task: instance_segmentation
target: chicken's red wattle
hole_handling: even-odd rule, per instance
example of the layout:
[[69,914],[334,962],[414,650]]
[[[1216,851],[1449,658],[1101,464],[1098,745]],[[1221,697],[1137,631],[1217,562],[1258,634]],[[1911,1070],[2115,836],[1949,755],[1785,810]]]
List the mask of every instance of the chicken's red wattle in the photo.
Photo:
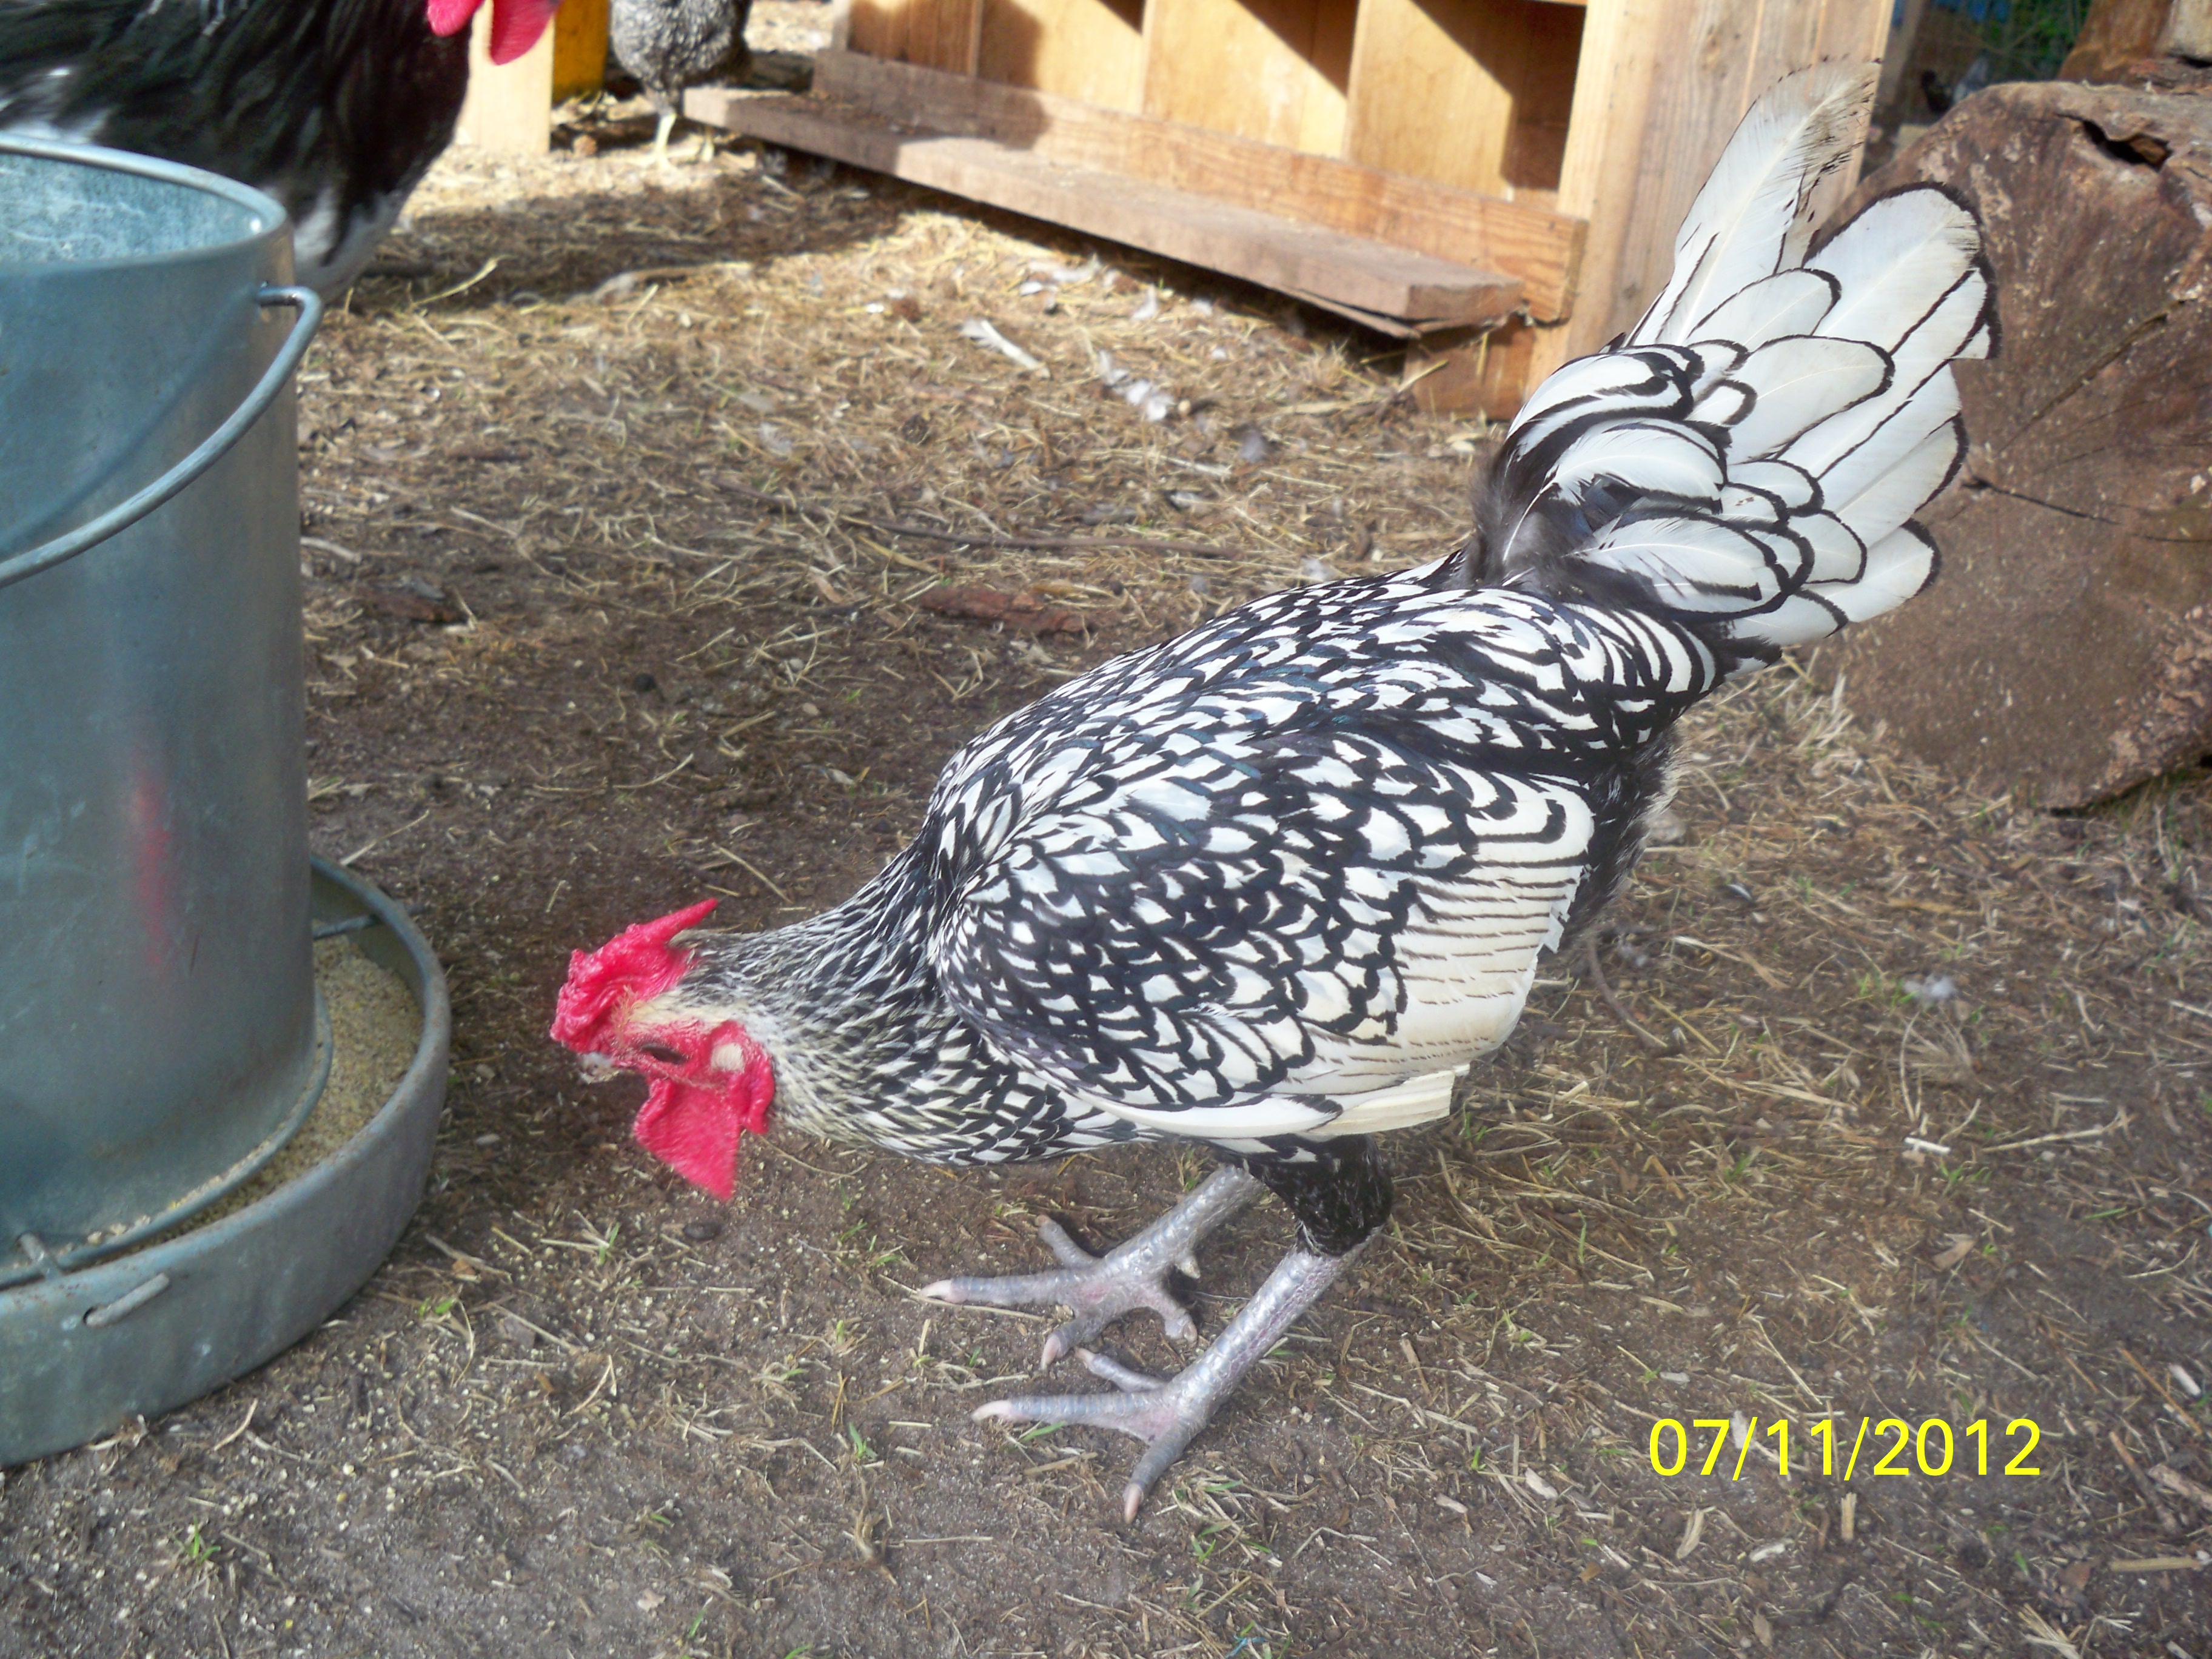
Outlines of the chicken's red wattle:
[[[773,1069],[767,1057],[732,1021],[708,1032],[699,1029],[656,1032],[654,1040],[696,1056],[681,1074],[668,1071],[653,1073],[648,1096],[634,1124],[633,1135],[639,1144],[693,1184],[726,1200],[733,1195],[739,1142],[743,1133],[765,1133],[774,1091]],[[744,1057],[735,1070],[714,1069],[708,1058],[735,1045]]]
[[[491,0],[493,13],[488,51],[492,64],[507,64],[526,53],[544,33],[557,9],[558,0]],[[427,13],[432,32],[442,37],[455,34],[468,26],[485,0],[428,0]]]

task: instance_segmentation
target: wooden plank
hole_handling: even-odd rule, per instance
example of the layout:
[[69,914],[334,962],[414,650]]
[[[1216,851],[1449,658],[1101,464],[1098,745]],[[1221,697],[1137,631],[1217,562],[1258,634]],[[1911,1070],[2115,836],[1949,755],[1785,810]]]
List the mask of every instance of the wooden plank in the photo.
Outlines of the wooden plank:
[[[1878,61],[1885,44],[1892,0],[1594,0],[1588,11],[1559,203],[1560,210],[1589,220],[1581,301],[1568,328],[1547,331],[1537,344],[1531,371],[1540,377],[1568,359],[1593,350],[1633,322],[1665,280],[1681,218],[1738,120],[1759,93],[1787,72],[1822,60]],[[1856,180],[1856,165],[1824,185],[1820,201],[1832,208]]]
[[1582,10],[1536,0],[1364,0],[1351,90],[1347,158],[1357,162],[1510,198],[1519,190],[1557,191],[1583,26]]
[[[1677,26],[1681,0],[1595,0],[1586,9],[1577,81],[1559,192],[1559,207],[1585,217],[1602,207],[1609,213],[1602,227],[1593,223],[1586,234],[1578,276],[1576,312],[1583,317],[1612,315],[1622,285],[1624,205],[1607,181],[1636,177],[1645,142],[1651,81],[1659,68],[1665,31]],[[1553,323],[1531,344],[1531,383],[1581,349],[1598,325],[1581,328]]]
[[1144,70],[1143,0],[981,0],[981,23],[977,72],[984,79],[1073,98],[1109,109],[1133,112],[1140,106]]
[[488,56],[491,9],[488,6],[477,12],[470,40],[470,82],[455,133],[456,141],[499,153],[522,155],[542,154],[550,149],[556,31],[546,29],[527,54],[507,64],[495,67]]
[[[1158,120],[1105,111],[1073,100],[832,51],[817,57],[817,90],[898,122],[944,132],[988,137],[1064,165],[1137,178],[1237,206],[1282,215],[1342,233],[1504,273],[1522,285],[1523,305],[1534,318],[1548,321],[1564,315],[1573,294],[1584,228],[1578,220],[1550,210]],[[690,94],[686,109],[695,118],[729,125],[727,96],[713,88]]]
[[1146,28],[1144,112],[1152,117],[1301,151],[1335,156],[1343,150],[1356,12],[1355,0],[1163,0],[1153,7]]
[[1493,324],[1511,313],[1521,301],[1520,284],[1509,276],[1173,189],[1153,182],[1060,165],[1041,155],[988,139],[900,131],[866,112],[811,98],[700,88],[687,95],[686,113],[769,141],[820,154],[1291,293],[1401,336],[1428,328]]
[[1424,337],[1407,346],[1401,386],[1411,386],[1417,406],[1429,413],[1477,412],[1492,420],[1509,420],[1524,398],[1537,330],[1517,318],[1487,331],[1452,331]]
[[551,24],[554,37],[551,99],[556,102],[599,91],[603,88],[608,51],[611,0],[562,0]]

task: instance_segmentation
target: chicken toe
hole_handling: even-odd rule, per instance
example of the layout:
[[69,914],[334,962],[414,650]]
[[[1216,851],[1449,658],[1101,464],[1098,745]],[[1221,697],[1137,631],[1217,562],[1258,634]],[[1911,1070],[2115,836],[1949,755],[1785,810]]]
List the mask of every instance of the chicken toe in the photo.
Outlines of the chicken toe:
[[1168,1336],[1187,1341],[1197,1334],[1190,1314],[1169,1288],[1169,1273],[1176,1268],[1196,1276],[1194,1252],[1200,1239],[1251,1203],[1263,1188],[1240,1167],[1224,1165],[1174,1208],[1140,1233],[1103,1256],[1094,1256],[1074,1243],[1057,1223],[1048,1218],[1040,1224],[1040,1235],[1062,1266],[1056,1270],[1026,1275],[951,1278],[926,1286],[921,1295],[949,1303],[999,1306],[1056,1305],[1068,1307],[1073,1316],[1046,1338],[1041,1363],[1048,1366],[1095,1338],[1106,1326],[1128,1312],[1148,1308],[1159,1314]]
[[1334,1256],[1297,1249],[1288,1255],[1211,1346],[1175,1377],[1157,1381],[1109,1358],[1085,1353],[1091,1370],[1116,1384],[1117,1393],[1020,1397],[990,1402],[972,1413],[975,1421],[1048,1422],[1113,1428],[1147,1443],[1122,1493],[1125,1519],[1133,1521],[1147,1491],[1175,1462],[1255,1364],[1274,1347],[1294,1322],[1361,1252]]

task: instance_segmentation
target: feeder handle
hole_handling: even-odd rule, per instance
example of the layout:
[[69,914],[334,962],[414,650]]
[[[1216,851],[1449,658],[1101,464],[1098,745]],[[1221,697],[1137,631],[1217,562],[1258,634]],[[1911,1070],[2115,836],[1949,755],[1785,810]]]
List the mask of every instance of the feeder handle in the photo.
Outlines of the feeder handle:
[[234,414],[161,477],[77,530],[0,562],[0,589],[54,567],[137,522],[193,483],[229,450],[264,414],[297,367],[324,313],[324,302],[314,291],[303,286],[262,286],[256,300],[262,307],[292,306],[300,313],[288,337],[264,374]]

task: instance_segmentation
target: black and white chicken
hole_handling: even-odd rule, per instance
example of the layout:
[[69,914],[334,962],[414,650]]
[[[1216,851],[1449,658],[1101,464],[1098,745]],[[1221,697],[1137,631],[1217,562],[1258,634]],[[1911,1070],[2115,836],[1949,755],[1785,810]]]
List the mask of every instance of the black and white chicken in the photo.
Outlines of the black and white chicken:
[[659,118],[653,152],[656,159],[665,161],[670,137],[680,115],[683,92],[688,88],[720,80],[741,80],[751,60],[744,36],[751,0],[612,0],[609,40],[617,58],[639,81]]
[[1393,1197],[1374,1136],[1445,1115],[1459,1076],[1512,1030],[1541,960],[1566,948],[1622,884],[1668,790],[1669,727],[1724,680],[1909,599],[1935,573],[1936,549],[1910,516],[1949,481],[1964,452],[1951,361],[1987,354],[1996,320],[1972,216],[1933,186],[1887,194],[1811,252],[1813,187],[1847,162],[1873,88],[1873,72],[1826,65],[1784,80],[1745,118],[1688,215],[1668,286],[1626,337],[1547,379],[1512,423],[1462,550],[1419,568],[1278,592],[1074,679],[973,740],[945,769],[913,842],[848,901],[805,922],[748,938],[699,931],[711,902],[635,927],[572,962],[552,1035],[579,1051],[650,1079],[635,1136],[696,1184],[729,1195],[740,1133],[771,1122],[945,1164],[998,1164],[1138,1139],[1206,1142],[1222,1166],[1170,1214],[1100,1260],[1047,1228],[1060,1270],[1013,1279],[946,1279],[927,1292],[950,1303],[1064,1304],[1075,1315],[1044,1343],[1048,1365],[1130,1310],[1154,1308],[1178,1336],[1193,1331],[1167,1282],[1203,1235],[1267,1190],[1293,1211],[1299,1240],[1204,1354],[1165,1382],[1085,1353],[1116,1392],[1001,1400],[978,1417],[1110,1425],[1148,1443],[1124,1494],[1128,1514],[1245,1374],[1375,1237]]
[[[342,290],[360,270],[454,130],[469,77],[467,27],[485,0],[0,0],[0,133],[101,144],[198,167],[262,189],[281,203],[293,220],[297,278],[328,295]],[[491,59],[504,64],[530,50],[550,22],[558,0],[492,0]]]

